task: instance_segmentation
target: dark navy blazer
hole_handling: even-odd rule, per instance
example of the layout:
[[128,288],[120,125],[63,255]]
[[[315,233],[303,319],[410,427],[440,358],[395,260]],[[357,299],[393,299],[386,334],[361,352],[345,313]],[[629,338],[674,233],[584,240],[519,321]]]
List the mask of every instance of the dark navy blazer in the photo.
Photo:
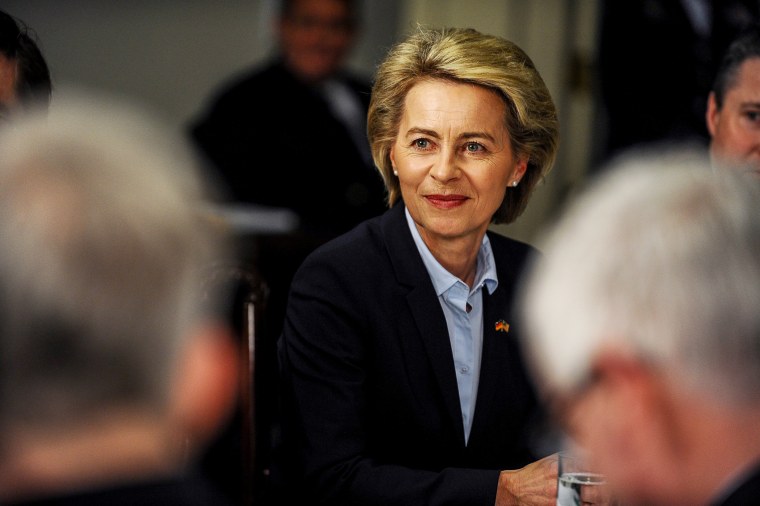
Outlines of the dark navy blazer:
[[[484,289],[482,365],[474,418],[468,445],[465,441],[452,352],[444,314],[405,220],[403,204],[398,204],[381,216],[368,221],[317,250],[305,261],[293,280],[279,353],[284,389],[285,439],[295,451],[300,474],[294,487],[303,488],[311,500],[319,504],[382,505],[494,505],[499,470],[520,468],[538,457],[532,450],[532,430],[541,427],[541,416],[533,386],[526,373],[518,344],[519,328],[512,307],[519,275],[534,251],[530,246],[489,232],[499,279],[498,289],[491,295]],[[508,332],[497,330],[496,323],[503,320],[511,325]]]

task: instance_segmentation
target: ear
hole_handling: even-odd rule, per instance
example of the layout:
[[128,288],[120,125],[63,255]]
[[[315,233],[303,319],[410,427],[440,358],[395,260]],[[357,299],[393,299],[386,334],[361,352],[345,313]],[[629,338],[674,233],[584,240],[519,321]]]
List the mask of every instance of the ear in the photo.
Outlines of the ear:
[[677,463],[674,447],[679,436],[673,433],[672,407],[667,387],[662,377],[637,357],[619,350],[610,349],[601,351],[595,358],[593,369],[598,379],[598,394],[602,400],[597,404],[598,410],[594,415],[605,418],[607,422],[595,429],[607,433],[598,442],[606,447],[599,453],[603,461],[598,465],[613,474],[616,468],[623,473],[613,478],[616,480],[633,485],[647,482],[652,488],[660,486],[668,479],[669,470],[678,472],[679,467],[670,464]]
[[711,137],[715,135],[716,130],[718,121],[719,121],[720,111],[717,105],[716,97],[714,92],[710,92],[708,98],[706,114],[706,125]]
[[390,150],[389,151],[389,158],[391,162],[392,166],[393,170],[394,169],[396,168],[395,155],[395,141],[391,146]]
[[199,329],[190,338],[180,359],[174,380],[171,401],[171,416],[185,437],[191,441],[204,443],[211,438],[230,414],[236,402],[240,383],[240,369],[239,354],[235,343],[235,339],[226,327],[210,324]]
[[523,177],[527,169],[528,159],[529,158],[521,156],[519,157],[515,166],[511,174],[509,180],[509,184],[513,181],[520,181]]

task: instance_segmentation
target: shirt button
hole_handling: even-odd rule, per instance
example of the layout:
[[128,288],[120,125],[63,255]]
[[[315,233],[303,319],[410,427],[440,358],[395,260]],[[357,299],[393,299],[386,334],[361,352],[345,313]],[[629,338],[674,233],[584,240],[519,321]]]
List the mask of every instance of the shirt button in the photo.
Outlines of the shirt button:
[[460,372],[463,374],[467,374],[469,371],[469,367],[465,366],[460,368]]

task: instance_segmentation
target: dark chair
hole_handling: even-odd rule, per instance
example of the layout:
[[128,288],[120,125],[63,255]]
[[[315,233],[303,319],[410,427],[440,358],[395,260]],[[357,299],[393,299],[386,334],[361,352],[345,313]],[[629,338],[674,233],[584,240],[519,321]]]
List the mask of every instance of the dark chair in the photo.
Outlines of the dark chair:
[[269,493],[269,464],[271,451],[272,429],[271,401],[275,385],[267,385],[274,364],[264,364],[261,354],[264,347],[261,330],[268,298],[268,287],[252,266],[235,263],[221,263],[210,266],[205,277],[207,283],[211,283],[203,290],[209,294],[208,286],[223,286],[230,295],[226,317],[231,325],[238,339],[242,371],[239,403],[227,426],[207,449],[201,461],[201,471],[236,503],[245,506],[262,506],[266,504]]

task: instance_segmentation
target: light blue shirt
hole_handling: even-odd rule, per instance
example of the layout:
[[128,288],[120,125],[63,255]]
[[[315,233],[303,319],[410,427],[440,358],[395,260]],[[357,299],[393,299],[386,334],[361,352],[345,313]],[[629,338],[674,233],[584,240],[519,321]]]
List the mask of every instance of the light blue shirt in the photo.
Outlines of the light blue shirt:
[[491,295],[499,285],[491,246],[486,234],[483,239],[477,257],[477,264],[474,285],[471,289],[461,280],[447,271],[434,257],[422,239],[409,212],[405,210],[407,223],[432,282],[445,316],[453,355],[464,429],[465,444],[468,442],[476,403],[479,381],[483,335],[483,312],[482,289],[484,285]]

